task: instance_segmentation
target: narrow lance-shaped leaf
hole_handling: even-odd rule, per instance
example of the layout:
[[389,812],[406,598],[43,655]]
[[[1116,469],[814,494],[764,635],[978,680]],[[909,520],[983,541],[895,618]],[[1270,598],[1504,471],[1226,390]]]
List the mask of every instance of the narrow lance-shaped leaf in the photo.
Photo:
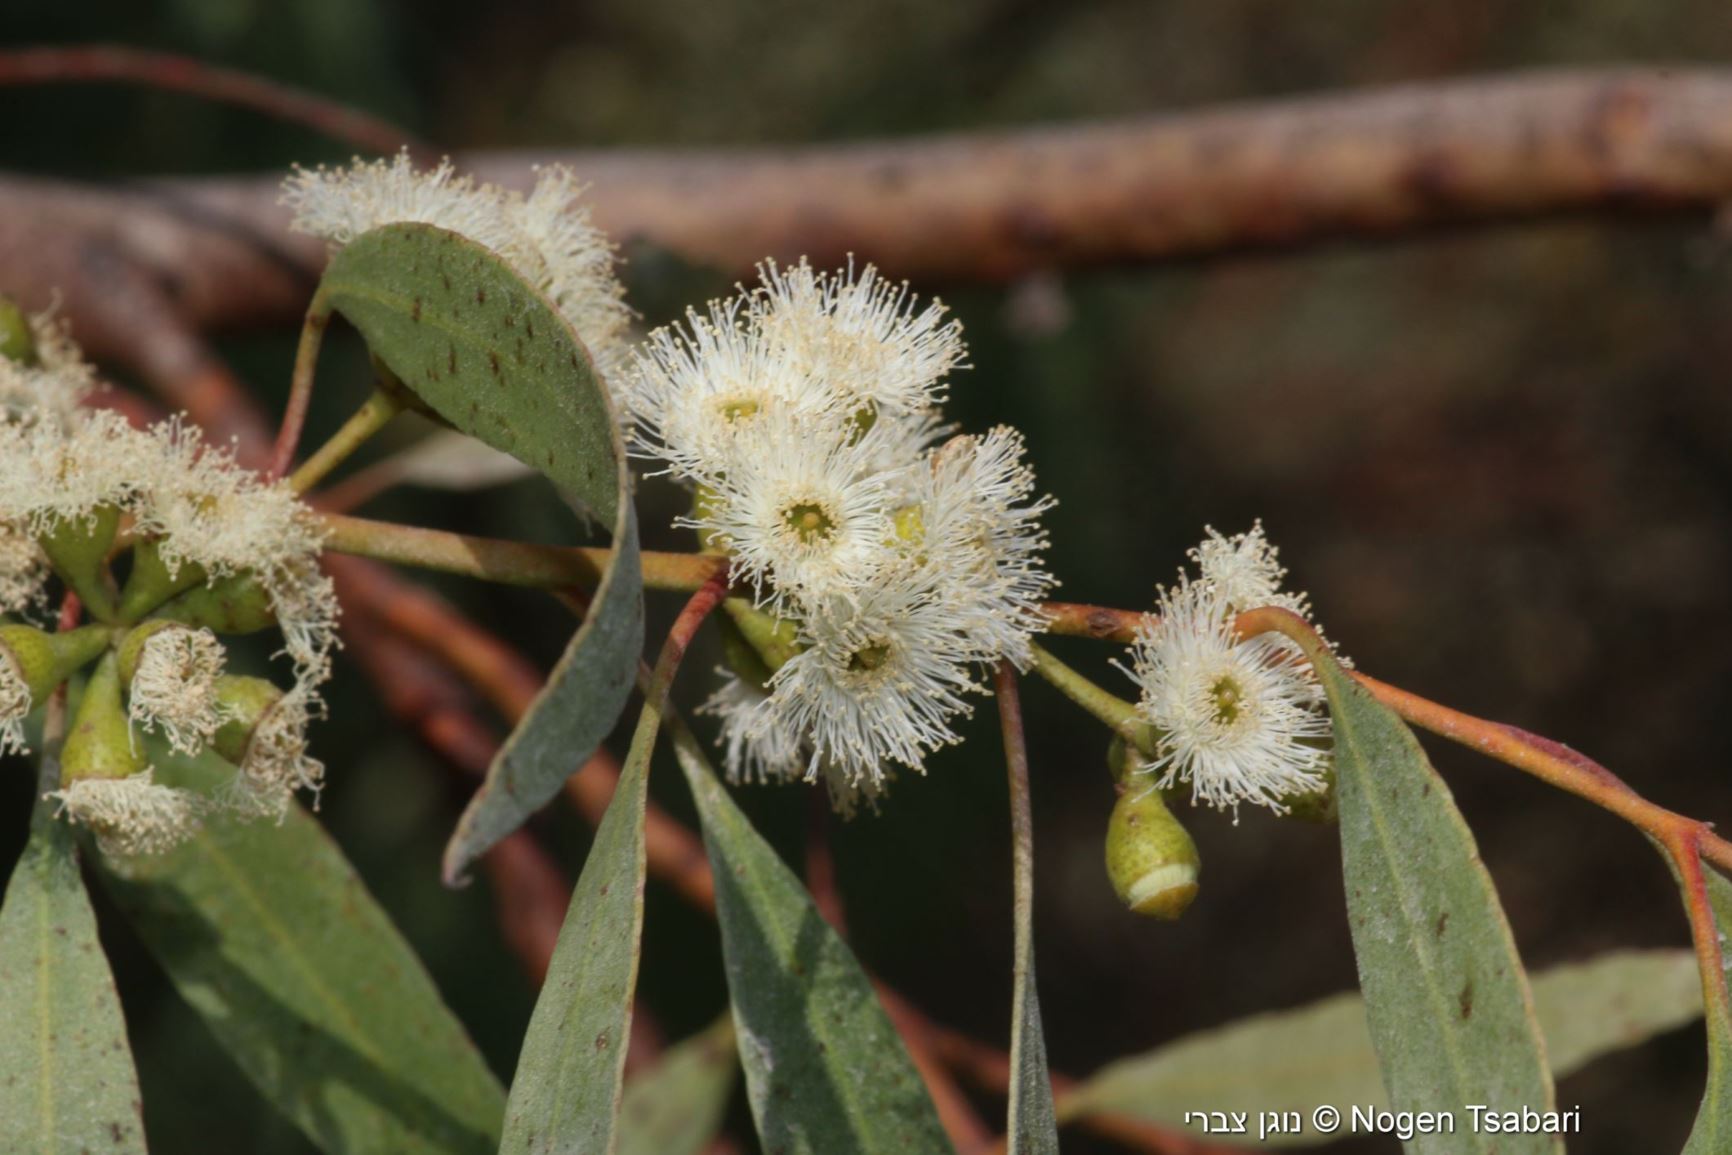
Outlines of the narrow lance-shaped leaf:
[[[504,1094],[413,952],[320,825],[296,806],[281,824],[214,821],[192,841],[165,855],[135,860],[126,872],[105,871],[106,885],[180,992],[260,1091],[323,1150],[337,1155],[489,1155],[495,1150]],[[234,772],[209,755],[197,761],[153,755],[162,782],[207,790]]]
[[1008,1155],[1057,1155],[1058,1135],[1035,976],[1033,936],[1033,829],[1028,760],[1015,669],[1006,661],[997,670],[996,686],[1006,757],[1010,800],[1013,853],[1014,927],[1013,1006],[1010,1053],[1011,1077],[1008,1100]]
[[577,884],[526,1035],[510,1095],[501,1155],[583,1152],[610,1155],[616,1149],[625,1055],[640,956],[646,864],[645,825],[648,773],[671,682],[696,631],[726,594],[726,574],[716,574],[692,596],[671,628],[644,688],[644,703],[625,763]]
[[[1707,991],[1710,1007],[1707,1017],[1708,1073],[1704,1094],[1695,1122],[1682,1155],[1718,1155],[1732,1146],[1732,1014],[1724,969],[1721,974],[1713,977],[1714,989]],[[1732,883],[1716,871],[1705,866],[1702,870],[1709,905],[1720,935],[1724,936],[1732,925]]]
[[[1338,1141],[1340,1133],[1320,1133],[1311,1126],[1310,1111],[1329,1104],[1346,1115],[1354,1105],[1380,1110],[1390,1107],[1366,1021],[1363,999],[1357,993],[1344,993],[1299,1008],[1262,1015],[1174,1041],[1151,1052],[1113,1062],[1059,1100],[1059,1115],[1067,1121],[1098,1114],[1120,1115],[1179,1128],[1189,1111],[1297,1112],[1302,1130],[1269,1135],[1266,1146],[1308,1146]],[[1557,967],[1534,976],[1533,994],[1554,1076],[1561,1079],[1600,1056],[1633,1045],[1694,1020],[1702,1011],[1694,953],[1680,950],[1616,951],[1585,963]]]
[[626,460],[612,405],[581,341],[555,308],[496,254],[458,234],[424,224],[397,224],[369,231],[340,250],[320,283],[319,298],[358,327],[373,353],[425,404],[455,428],[540,470],[578,510],[612,527],[613,560],[593,593],[588,614],[543,690],[501,750],[451,840],[444,865],[447,881],[460,879],[474,859],[512,831],[546,802],[601,743],[624,708],[643,643],[641,572]]
[[627,1081],[621,1109],[620,1155],[698,1155],[707,1149],[719,1131],[737,1075],[738,1066],[732,1020],[725,1015],[711,1027],[667,1050],[653,1068]]
[[695,798],[716,883],[718,915],[735,1024],[750,1103],[764,1148],[788,1155],[871,1155],[891,1151],[913,1155],[950,1151],[935,1110],[901,1042],[853,954],[820,915],[803,886],[760,835],[718,781],[692,735],[674,719],[674,745]]
[[[141,1155],[146,1149],[140,1114],[140,1093],[119,1002],[79,869],[73,832],[52,816],[55,803],[39,796],[32,814],[29,841],[9,880],[0,912],[0,1149],[12,1155],[58,1155],[63,1152],[101,1151],[122,1155]],[[59,772],[57,758],[44,756],[38,795],[56,788]]]
[[[1311,651],[1333,715],[1340,824],[1349,919],[1369,1023],[1391,1100],[1399,1111],[1461,1111],[1473,1104],[1552,1111],[1555,1097],[1527,981],[1506,920],[1471,834],[1445,785],[1404,723],[1346,675],[1326,649]],[[1556,1136],[1466,1130],[1414,1137],[1408,1151],[1513,1155],[1561,1150]]]

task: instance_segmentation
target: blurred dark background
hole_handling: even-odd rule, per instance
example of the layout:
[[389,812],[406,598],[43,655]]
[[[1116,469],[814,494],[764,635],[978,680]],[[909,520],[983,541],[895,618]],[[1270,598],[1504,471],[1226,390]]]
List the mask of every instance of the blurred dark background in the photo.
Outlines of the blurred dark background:
[[[1721,713],[1732,657],[1727,598],[1732,499],[1732,256],[1707,220],[1597,220],[1506,227],[1396,243],[1041,278],[994,289],[934,285],[966,322],[976,367],[955,384],[953,414],[972,429],[1007,420],[1026,429],[1043,486],[1058,496],[1052,560],[1072,599],[1139,607],[1209,523],[1231,533],[1261,516],[1331,633],[1365,670],[1453,705],[1551,735],[1604,761],[1657,801],[1709,818],[1732,813],[1732,739]],[[823,7],[762,0],[599,0],[595,3],[189,0],[155,4],[13,0],[0,31],[9,44],[98,40],[172,49],[304,86],[383,115],[446,147],[793,142],[1098,117],[1519,68],[1732,59],[1732,24],[1722,0],[1665,4],[1182,0],[1173,3],[865,0]],[[1334,830],[1270,818],[1186,812],[1205,859],[1202,897],[1178,925],[1147,923],[1122,912],[1104,880],[1100,841],[1111,801],[1100,731],[1041,684],[1031,684],[1040,981],[1052,1064],[1073,1075],[1200,1028],[1310,1000],[1354,984]],[[935,757],[930,777],[900,782],[882,816],[831,826],[856,950],[938,1020],[1002,1044],[1011,989],[1007,819],[993,710],[984,700],[968,746]],[[416,947],[502,1077],[509,1076],[534,992],[496,936],[486,886],[451,893],[438,885],[438,853],[467,786],[392,723],[364,678],[345,668],[315,746],[331,766],[323,816]],[[1624,945],[1683,945],[1688,937],[1667,872],[1643,840],[1614,820],[1505,768],[1432,743],[1501,890],[1527,963],[1538,968]],[[64,88],[0,91],[0,142],[6,169],[87,177],[250,170],[345,158],[342,147],[255,116],[138,89]],[[245,1085],[119,921],[107,919],[157,1151],[310,1151]],[[1576,1153],[1677,1150],[1701,1093],[1701,1031],[1691,1028],[1594,1064],[1559,1088],[1585,1115]],[[708,1022],[725,1005],[714,926],[652,883],[642,991],[663,1031],[676,1038]],[[369,507],[377,516],[546,540],[569,539],[570,525],[542,486],[524,482],[480,495],[396,494]],[[538,597],[439,580],[437,588],[546,663],[556,658],[564,612]],[[631,253],[632,300],[651,323],[727,287],[724,278],[654,253]],[[287,333],[232,338],[222,348],[264,397],[281,399],[293,353]],[[756,790],[745,803],[796,859],[809,815],[805,790]],[[360,399],[364,367],[355,347],[328,359],[313,441]],[[556,806],[536,829],[575,874],[588,833]],[[677,496],[651,484],[642,497],[651,544],[684,548],[667,526]],[[7,775],[4,837],[20,839],[28,789]],[[1076,642],[1055,649],[1108,681],[1107,648]],[[689,816],[678,773],[657,772],[657,798]],[[707,655],[696,657],[683,689],[705,690]],[[1074,1133],[1066,1150],[1107,1150]]]

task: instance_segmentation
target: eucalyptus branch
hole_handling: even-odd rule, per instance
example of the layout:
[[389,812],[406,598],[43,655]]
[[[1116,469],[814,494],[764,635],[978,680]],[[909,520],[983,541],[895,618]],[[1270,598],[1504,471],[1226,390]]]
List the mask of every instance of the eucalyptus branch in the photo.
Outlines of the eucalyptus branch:
[[291,379],[290,392],[283,411],[267,473],[271,477],[282,476],[292,463],[305,422],[314,386],[317,361],[331,313],[322,291],[315,294],[305,314]]

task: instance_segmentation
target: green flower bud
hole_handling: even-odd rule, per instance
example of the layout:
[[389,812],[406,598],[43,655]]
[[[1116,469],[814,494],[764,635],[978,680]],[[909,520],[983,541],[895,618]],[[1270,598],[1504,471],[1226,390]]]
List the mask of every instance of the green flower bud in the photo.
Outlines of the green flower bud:
[[253,573],[242,573],[188,590],[156,608],[157,616],[197,627],[204,627],[223,635],[240,635],[258,632],[277,624],[277,617],[269,594]]
[[88,518],[76,517],[60,521],[52,531],[37,540],[56,572],[80,600],[91,616],[104,621],[114,620],[116,614],[114,584],[107,562],[118,528],[121,514],[117,506],[108,505],[97,508]]
[[111,632],[107,626],[89,625],[61,633],[48,633],[20,623],[0,625],[0,658],[28,689],[32,702],[38,705],[72,674],[104,651],[108,646]]
[[774,617],[755,608],[745,598],[729,597],[722,605],[728,616],[752,651],[756,653],[767,670],[772,673],[801,651],[796,624],[788,620]]
[[1158,789],[1135,790],[1134,786],[1120,795],[1110,817],[1105,846],[1106,868],[1115,892],[1134,913],[1170,920],[1181,916],[1197,895],[1200,862],[1196,846],[1186,830],[1169,811]]
[[123,702],[118,658],[111,651],[98,663],[87,684],[65,740],[62,755],[60,783],[63,789],[82,779],[120,779],[138,774],[148,768],[143,754],[133,741]]
[[0,295],[0,356],[27,365],[36,365],[39,360],[33,332],[27,316],[13,299]]
[[137,543],[133,550],[133,565],[118,607],[119,621],[136,622],[175,596],[204,583],[208,576],[202,566],[184,561],[172,572],[162,557],[159,544],[152,539]]
[[284,692],[268,680],[249,676],[225,675],[217,681],[217,696],[228,720],[216,733],[211,746],[220,756],[237,765],[244,761],[255,732],[263,719],[284,696]]
[[724,655],[727,665],[740,679],[761,690],[765,689],[773,674],[763,657],[747,638],[736,622],[726,616],[716,618],[723,645]]

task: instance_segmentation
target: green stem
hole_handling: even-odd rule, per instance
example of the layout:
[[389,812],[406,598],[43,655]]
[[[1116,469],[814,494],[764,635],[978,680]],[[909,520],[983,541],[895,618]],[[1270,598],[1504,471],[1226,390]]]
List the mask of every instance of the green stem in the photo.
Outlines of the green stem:
[[1033,670],[1076,704],[1106,725],[1145,755],[1154,756],[1156,744],[1155,731],[1139,717],[1133,704],[1114,695],[1064,663],[1042,647],[1031,643],[1034,660]]
[[290,476],[289,483],[295,493],[304,493],[321,480],[402,411],[403,405],[396,396],[383,390],[376,389],[356,413],[351,416],[340,429]]
[[[593,587],[612,562],[612,549],[547,546],[485,538],[326,513],[322,515],[327,550],[506,584],[539,588]],[[726,566],[726,559],[712,556],[646,551],[641,555],[645,589],[693,593]]]

